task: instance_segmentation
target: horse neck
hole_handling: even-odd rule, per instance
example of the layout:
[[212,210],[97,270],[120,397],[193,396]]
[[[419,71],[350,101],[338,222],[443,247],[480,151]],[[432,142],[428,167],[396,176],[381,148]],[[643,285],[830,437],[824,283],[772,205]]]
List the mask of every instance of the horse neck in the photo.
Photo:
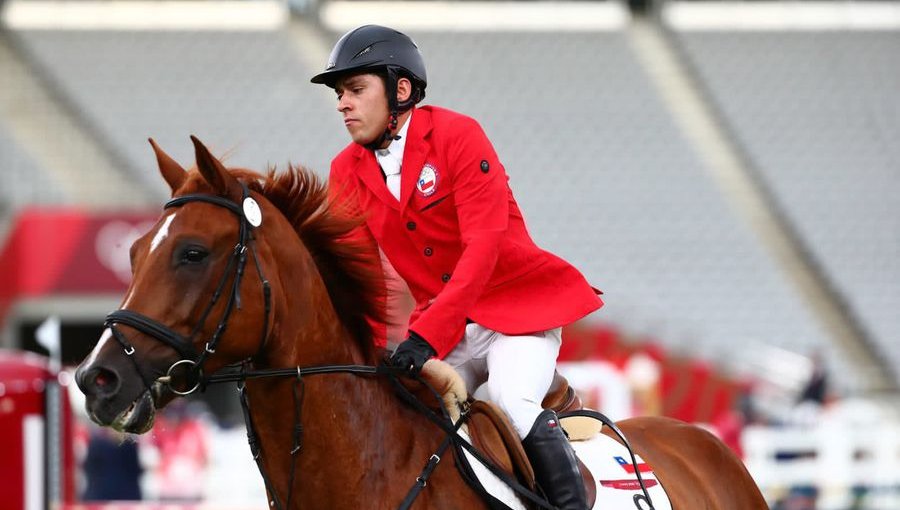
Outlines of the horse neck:
[[364,362],[362,352],[339,319],[330,299],[327,289],[310,254],[301,246],[286,250],[294,255],[279,258],[283,261],[277,268],[280,291],[273,298],[273,323],[261,364],[272,367],[287,367],[329,364],[360,364]]
[[[401,406],[384,380],[375,377],[349,374],[322,374],[304,377],[302,385],[302,402],[299,410],[303,431],[303,445],[297,459],[293,508],[312,508],[321,503],[322,493],[334,496],[336,486],[364,497],[371,492],[361,485],[374,465],[397,465],[395,449],[384,446],[415,435],[408,411],[398,413],[395,409]],[[279,275],[284,289],[288,289],[275,304],[273,329],[262,364],[281,368],[298,366],[341,365],[369,363],[337,317],[324,284],[309,257],[284,266]],[[253,422],[260,440],[266,470],[282,503],[286,497],[291,461],[290,451],[293,447],[296,405],[295,393],[301,390],[296,378],[249,380],[247,386]],[[422,449],[422,460],[429,455]]]
[[[401,469],[419,469],[430,455],[428,438],[417,434],[413,427],[416,422],[393,396],[381,380],[349,374],[322,374],[306,377],[303,383],[299,409],[293,392],[301,390],[294,379],[248,382],[252,420],[259,438],[264,469],[281,504],[285,503],[289,486],[293,484],[291,509],[324,508],[381,508],[376,504],[367,504],[366,499],[383,490],[384,477],[379,475],[373,481],[372,474],[386,467],[403,479],[414,479],[415,473],[404,474]],[[297,425],[302,425],[300,448],[295,458],[289,454],[294,447],[294,432]]]

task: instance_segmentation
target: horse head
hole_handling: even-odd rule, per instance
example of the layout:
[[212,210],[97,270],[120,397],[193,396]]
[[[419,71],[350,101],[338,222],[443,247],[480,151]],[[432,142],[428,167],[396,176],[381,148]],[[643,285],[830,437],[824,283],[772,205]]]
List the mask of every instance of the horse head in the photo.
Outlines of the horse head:
[[[351,222],[329,218],[325,187],[301,168],[278,177],[271,170],[267,177],[245,170],[227,169],[193,136],[197,168],[188,172],[151,141],[161,173],[173,193],[156,225],[131,246],[132,281],[118,310],[110,314],[97,345],[76,371],[76,381],[86,396],[87,413],[98,424],[133,433],[143,433],[152,427],[155,412],[178,395],[190,393],[199,385],[202,377],[228,364],[251,359],[257,366],[297,362],[303,350],[308,360],[327,350],[308,348],[296,335],[274,343],[278,331],[306,331],[311,336],[332,337],[344,335],[354,324],[339,320],[331,298],[347,297],[340,292],[330,292],[320,271],[353,259],[358,253],[332,250],[327,261],[318,261],[301,239],[304,233],[315,244],[318,238],[346,234],[352,227]],[[361,272],[342,287],[344,294],[370,287]],[[357,326],[368,308],[363,306],[355,312]]]

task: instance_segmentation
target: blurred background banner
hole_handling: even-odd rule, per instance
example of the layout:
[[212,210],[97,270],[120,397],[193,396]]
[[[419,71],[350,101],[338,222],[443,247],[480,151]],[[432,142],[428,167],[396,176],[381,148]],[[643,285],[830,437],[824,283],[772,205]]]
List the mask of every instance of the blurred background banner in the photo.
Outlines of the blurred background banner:
[[[147,140],[152,137],[185,167],[193,165],[192,133],[232,165],[263,171],[302,163],[325,177],[331,158],[349,142],[331,90],[308,83],[325,65],[332,45],[344,31],[366,22],[390,25],[411,35],[425,56],[429,80],[427,102],[476,117],[496,147],[536,242],[575,264],[603,294],[607,306],[565,331],[560,366],[587,403],[616,419],[659,413],[706,426],[742,455],[773,509],[900,510],[900,57],[900,2],[640,1],[368,1],[364,0],[102,1],[0,0],[0,431],[0,448],[22,462],[2,464],[0,507],[16,509],[93,508],[184,508],[250,509],[266,505],[264,489],[251,459],[233,388],[216,388],[170,408],[151,432],[137,439],[97,430],[85,415],[70,373],[98,340],[105,315],[119,306],[130,279],[129,246],[155,224],[168,193]],[[58,318],[60,372],[41,355],[50,354],[35,335],[50,316]],[[401,319],[410,304],[400,298],[390,305]]]

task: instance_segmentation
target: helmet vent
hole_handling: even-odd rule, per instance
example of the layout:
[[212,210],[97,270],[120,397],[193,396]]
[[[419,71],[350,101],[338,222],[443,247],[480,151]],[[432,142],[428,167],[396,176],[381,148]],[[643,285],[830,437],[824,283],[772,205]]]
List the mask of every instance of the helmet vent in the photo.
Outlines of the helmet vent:
[[338,77],[365,72],[384,75],[388,68],[392,68],[413,80],[421,93],[415,95],[419,100],[423,97],[427,81],[425,65],[421,54],[415,43],[407,36],[391,28],[375,25],[365,25],[344,34],[333,47],[325,70],[311,78],[312,83],[324,84],[333,88]]
[[350,59],[351,61],[356,59],[368,53],[372,50],[372,45],[369,45],[356,54],[353,58]]

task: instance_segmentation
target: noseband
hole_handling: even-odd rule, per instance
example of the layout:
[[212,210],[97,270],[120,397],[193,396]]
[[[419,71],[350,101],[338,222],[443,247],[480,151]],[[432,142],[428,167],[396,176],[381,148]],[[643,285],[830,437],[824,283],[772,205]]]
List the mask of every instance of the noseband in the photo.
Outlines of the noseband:
[[[239,224],[238,241],[212,297],[189,336],[185,337],[158,321],[131,310],[119,309],[106,316],[105,324],[111,331],[114,337],[134,364],[149,391],[154,383],[166,384],[172,392],[178,395],[187,395],[197,390],[202,380],[202,367],[207,358],[216,352],[217,345],[225,331],[233,308],[241,309],[240,286],[246,265],[248,249],[252,253],[257,273],[263,286],[264,306],[263,325],[257,355],[263,350],[268,330],[271,305],[271,291],[269,281],[264,277],[254,242],[252,230],[261,224],[261,216],[258,204],[250,195],[249,188],[242,182],[242,206],[224,197],[202,194],[191,194],[173,198],[164,205],[164,210],[193,202],[204,202],[226,208],[237,216]],[[116,325],[126,325],[163,343],[177,352],[182,358],[170,366],[165,375],[154,380],[146,377],[134,357],[135,349]],[[198,353],[194,346],[193,340],[200,332],[213,308],[220,298],[231,275],[233,279],[225,308],[212,337],[206,342],[203,351]],[[183,392],[172,386],[172,373],[179,364],[191,367],[188,380],[193,382],[193,387]]]

